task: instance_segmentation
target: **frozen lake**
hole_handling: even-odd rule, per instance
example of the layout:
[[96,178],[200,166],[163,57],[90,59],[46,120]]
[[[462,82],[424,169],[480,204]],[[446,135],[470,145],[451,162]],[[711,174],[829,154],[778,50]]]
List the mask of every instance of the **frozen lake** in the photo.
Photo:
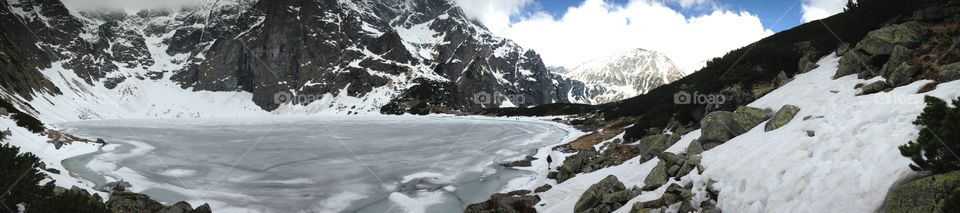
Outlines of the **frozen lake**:
[[265,212],[439,212],[459,212],[467,204],[484,200],[490,194],[503,188],[508,180],[526,174],[522,171],[501,168],[497,164],[534,153],[537,148],[560,142],[568,133],[561,128],[539,122],[448,117],[379,117],[321,117],[317,118],[121,120],[88,121],[58,124],[69,132],[84,136],[104,138],[109,144],[99,152],[67,159],[65,164],[71,172],[100,185],[122,178],[133,185],[129,190],[145,193],[156,199],[167,202],[187,199],[193,204],[209,201],[217,212],[244,212],[252,209]]

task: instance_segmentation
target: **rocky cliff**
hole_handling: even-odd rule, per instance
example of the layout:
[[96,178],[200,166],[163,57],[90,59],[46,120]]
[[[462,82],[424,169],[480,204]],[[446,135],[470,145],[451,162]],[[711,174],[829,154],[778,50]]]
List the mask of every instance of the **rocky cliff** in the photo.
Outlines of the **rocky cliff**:
[[[42,71],[51,69],[72,71],[77,77],[66,82],[113,89],[130,79],[162,81],[170,81],[189,91],[219,91],[252,93],[252,102],[264,110],[272,111],[283,106],[302,105],[344,113],[401,113],[421,111],[438,112],[468,112],[490,107],[511,106],[529,106],[583,100],[583,84],[549,72],[536,52],[519,47],[511,41],[493,36],[486,28],[465,16],[458,6],[447,1],[409,0],[376,1],[298,0],[267,1],[227,0],[183,8],[148,10],[133,13],[118,11],[71,11],[57,0],[4,1],[0,6],[3,34],[1,46],[4,70],[18,70],[1,74],[6,92],[28,101],[37,96],[57,96],[62,88],[75,86],[51,84]],[[446,91],[416,96],[421,89]]]

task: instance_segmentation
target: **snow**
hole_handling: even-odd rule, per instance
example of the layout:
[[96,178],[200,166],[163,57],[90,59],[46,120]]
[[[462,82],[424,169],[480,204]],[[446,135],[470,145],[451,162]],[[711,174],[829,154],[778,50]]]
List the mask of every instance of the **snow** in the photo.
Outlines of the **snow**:
[[[0,116],[0,126],[4,127],[1,131],[10,130],[12,134],[7,137],[3,142],[20,148],[20,153],[32,153],[45,163],[47,168],[52,168],[60,171],[60,175],[44,171],[42,171],[48,175],[55,181],[55,185],[66,188],[70,188],[76,186],[88,191],[94,193],[92,184],[88,184],[81,179],[70,175],[63,165],[63,160],[76,156],[92,153],[98,151],[99,145],[88,143],[78,143],[70,145],[66,145],[57,150],[53,144],[47,142],[49,139],[44,136],[35,134],[24,128],[17,125],[15,121],[6,116]],[[102,197],[106,197],[106,193],[99,193]]]
[[[725,212],[874,212],[880,210],[889,187],[919,175],[908,168],[910,160],[900,155],[897,147],[917,137],[918,129],[912,123],[924,107],[923,96],[928,95],[951,100],[960,96],[960,81],[942,83],[933,91],[917,95],[918,88],[932,81],[921,80],[885,93],[856,96],[855,84],[876,81],[880,78],[862,80],[853,75],[833,80],[839,58],[833,54],[819,61],[820,67],[807,73],[797,75],[792,82],[748,105],[755,107],[777,109],[786,104],[799,106],[802,110],[790,123],[776,130],[764,132],[765,121],[746,133],[702,154],[705,170],[702,175],[695,172],[681,178],[680,184],[692,183],[695,191],[700,191],[708,180],[717,181],[720,193],[718,206]],[[657,158],[641,164],[634,158],[621,165],[606,168],[577,176],[540,195],[543,201],[536,208],[542,212],[568,212],[587,188],[608,175],[616,175],[627,187],[643,185],[642,181],[657,162]],[[631,200],[616,212],[628,212],[634,203],[659,198],[666,187],[646,192]],[[682,153],[690,141],[699,137],[699,130],[687,134],[667,152]],[[703,200],[705,195],[697,194],[694,201]],[[808,137],[805,131],[814,131],[816,136]],[[804,120],[809,115],[812,119]]]
[[446,34],[437,32],[429,28],[435,22],[432,20],[427,22],[426,22],[410,26],[411,27],[396,26],[394,28],[403,41],[404,45],[408,51],[425,59],[433,59],[434,52],[433,47],[443,41]]
[[[703,154],[705,177],[721,181],[720,206],[724,211],[743,212],[762,212],[776,210],[808,212],[871,212],[879,210],[890,187],[915,175],[908,167],[910,160],[900,155],[897,147],[917,138],[918,128],[911,123],[924,110],[923,95],[929,95],[945,99],[953,99],[960,95],[960,82],[955,81],[941,84],[932,92],[917,95],[919,88],[932,81],[921,80],[886,93],[856,96],[855,84],[877,80],[861,80],[852,75],[831,81],[837,66],[838,57],[832,55],[820,61],[820,68],[798,76],[792,82],[754,102],[749,106],[778,109],[786,103],[798,106],[802,109],[790,124],[765,134],[762,123],[757,128]],[[805,116],[824,116],[819,118],[802,121]],[[815,131],[815,137],[806,137],[806,131]]]

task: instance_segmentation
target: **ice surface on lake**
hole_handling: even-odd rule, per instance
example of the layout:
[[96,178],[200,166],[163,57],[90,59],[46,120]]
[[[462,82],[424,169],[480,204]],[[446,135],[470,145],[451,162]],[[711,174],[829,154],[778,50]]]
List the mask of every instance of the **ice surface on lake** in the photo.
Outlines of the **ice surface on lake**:
[[509,179],[524,174],[519,171],[500,168],[497,164],[507,159],[530,154],[537,148],[559,142],[568,133],[554,126],[536,122],[443,117],[343,117],[199,120],[112,120],[79,122],[60,124],[72,133],[105,138],[110,144],[99,153],[66,160],[71,171],[99,184],[123,179],[133,184],[132,190],[145,193],[164,202],[188,200],[195,205],[204,202],[211,202],[215,208],[272,212],[318,212],[451,211],[458,212],[467,204],[481,201],[502,188]]

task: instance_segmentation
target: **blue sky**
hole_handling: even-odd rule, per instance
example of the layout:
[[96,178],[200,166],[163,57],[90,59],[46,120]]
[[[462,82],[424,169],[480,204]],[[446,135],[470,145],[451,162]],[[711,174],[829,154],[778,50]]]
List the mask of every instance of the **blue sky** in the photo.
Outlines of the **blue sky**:
[[[801,2],[789,0],[718,0],[714,2],[719,8],[734,11],[746,11],[759,17],[764,27],[772,30],[778,32],[797,26],[803,23],[801,9]],[[546,11],[555,17],[560,17],[566,12],[567,8],[580,5],[584,0],[535,0],[535,4],[525,8],[524,14],[539,11]],[[675,10],[680,12],[688,17],[697,16],[711,12],[712,8],[683,8],[678,4],[666,4]],[[629,0],[607,0],[621,5],[626,4]]]

